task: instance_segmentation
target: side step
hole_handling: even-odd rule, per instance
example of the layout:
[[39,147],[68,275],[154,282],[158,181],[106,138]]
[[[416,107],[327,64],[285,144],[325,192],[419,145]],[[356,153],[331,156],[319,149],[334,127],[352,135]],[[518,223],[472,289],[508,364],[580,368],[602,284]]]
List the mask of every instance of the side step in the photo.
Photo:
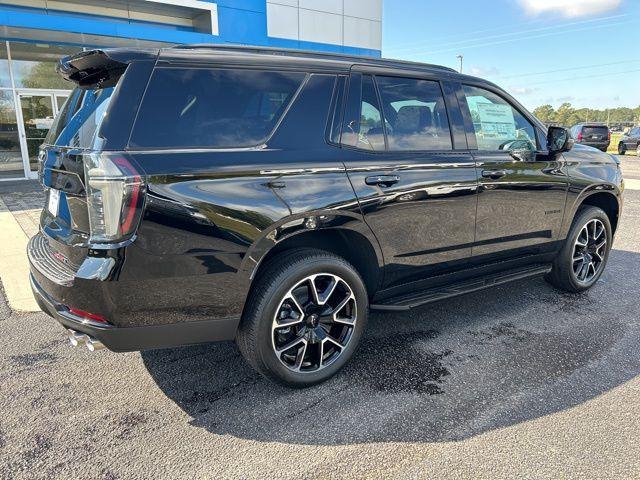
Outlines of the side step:
[[517,280],[543,275],[551,271],[551,265],[536,265],[492,274],[443,286],[436,287],[425,290],[390,298],[379,303],[370,305],[370,310],[401,311],[406,311],[425,304],[476,291]]

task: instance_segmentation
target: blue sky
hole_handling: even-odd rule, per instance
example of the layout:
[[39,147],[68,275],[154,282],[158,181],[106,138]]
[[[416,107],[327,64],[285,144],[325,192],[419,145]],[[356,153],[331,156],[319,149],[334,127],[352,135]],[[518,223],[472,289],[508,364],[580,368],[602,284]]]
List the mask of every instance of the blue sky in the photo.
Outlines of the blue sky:
[[548,102],[555,107],[566,101],[577,107],[608,108],[620,106],[637,107],[640,103],[640,0],[384,0],[382,56],[439,64],[458,68],[457,54],[463,54],[463,72],[489,79],[507,90],[530,109]]

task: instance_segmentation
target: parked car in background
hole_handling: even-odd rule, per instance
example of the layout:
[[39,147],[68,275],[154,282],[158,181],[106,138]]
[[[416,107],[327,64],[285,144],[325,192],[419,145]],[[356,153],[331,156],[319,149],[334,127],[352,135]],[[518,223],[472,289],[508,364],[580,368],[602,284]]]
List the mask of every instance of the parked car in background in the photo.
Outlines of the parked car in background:
[[606,125],[594,123],[582,123],[576,125],[571,128],[570,132],[576,143],[596,148],[604,152],[606,152],[610,144],[611,133]]
[[[623,183],[621,170],[615,157],[574,143],[566,128],[544,126],[509,94],[490,82],[440,66],[340,55],[238,47],[183,46],[156,50],[115,49],[86,51],[62,60],[58,71],[77,86],[53,125],[40,153],[40,179],[48,194],[38,233],[28,244],[32,287],[39,305],[67,329],[72,344],[128,351],[234,339],[250,365],[268,378],[301,388],[330,378],[353,357],[366,326],[369,310],[405,312],[428,303],[519,279],[543,275],[553,285],[570,293],[588,290],[603,273],[621,213]],[[381,352],[378,362],[391,361]]]
[[621,137],[618,144],[618,153],[623,156],[628,151],[635,151],[639,149],[640,145],[640,126],[634,127]]

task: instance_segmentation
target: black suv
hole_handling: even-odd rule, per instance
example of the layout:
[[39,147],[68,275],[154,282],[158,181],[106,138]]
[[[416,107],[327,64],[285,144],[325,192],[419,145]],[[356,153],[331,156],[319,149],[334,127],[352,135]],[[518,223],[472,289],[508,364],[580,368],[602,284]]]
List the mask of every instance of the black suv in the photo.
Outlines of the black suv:
[[152,50],[91,50],[61,60],[58,71],[77,85],[54,124],[40,154],[40,179],[48,194],[39,232],[28,245],[33,290],[40,306],[67,329],[72,343],[122,352],[234,339],[248,362],[264,375],[290,385],[305,386],[330,378],[352,357],[363,334],[369,310],[404,311],[430,302],[539,274],[559,288],[575,293],[591,287],[603,272],[618,224],[623,186],[620,168],[612,156],[581,146],[574,147],[567,129],[545,127],[503,90],[488,82],[441,67],[407,62],[268,49],[192,46]]
[[630,129],[628,133],[624,134],[621,138],[618,145],[618,153],[621,155],[625,155],[627,151],[640,151],[640,127],[635,127]]
[[610,144],[611,134],[609,128],[604,124],[582,123],[572,127],[570,131],[571,135],[576,143],[596,148],[604,152],[608,150]]

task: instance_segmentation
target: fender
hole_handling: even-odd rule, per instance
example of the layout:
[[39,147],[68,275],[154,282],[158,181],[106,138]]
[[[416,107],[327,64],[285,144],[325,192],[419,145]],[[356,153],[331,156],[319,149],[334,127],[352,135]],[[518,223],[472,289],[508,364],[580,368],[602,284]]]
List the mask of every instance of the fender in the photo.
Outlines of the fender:
[[384,258],[378,241],[361,214],[354,211],[342,210],[321,209],[310,212],[288,216],[275,223],[261,233],[260,237],[249,248],[238,271],[238,275],[243,277],[251,282],[263,261],[272,250],[283,242],[309,232],[334,232],[338,231],[355,233],[365,238],[374,251],[378,268],[382,273],[384,264]]
[[566,238],[568,234],[578,209],[590,197],[597,194],[605,193],[615,199],[618,209],[618,219],[622,208],[622,193],[624,188],[622,183],[618,185],[611,183],[594,183],[581,189],[575,185],[571,185],[569,189],[561,231],[561,239]]

